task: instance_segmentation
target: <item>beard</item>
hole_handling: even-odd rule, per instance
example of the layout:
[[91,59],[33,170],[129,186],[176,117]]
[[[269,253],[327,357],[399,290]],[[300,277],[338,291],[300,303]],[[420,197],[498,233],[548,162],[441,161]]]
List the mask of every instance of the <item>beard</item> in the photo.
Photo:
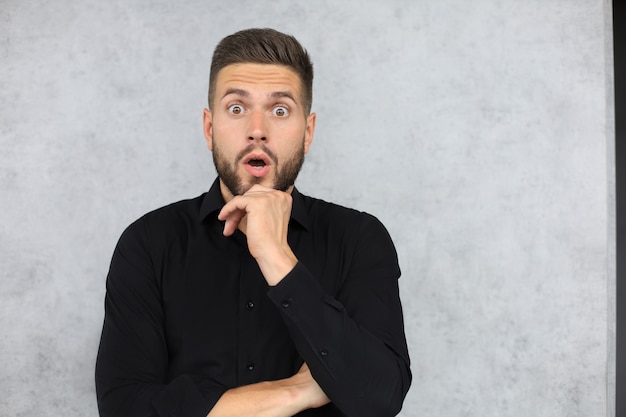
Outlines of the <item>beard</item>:
[[238,154],[231,165],[227,159],[221,152],[216,140],[213,141],[213,160],[218,176],[233,196],[245,194],[252,186],[261,182],[264,178],[254,178],[249,182],[244,182],[243,178],[237,174],[237,168],[241,160],[248,154],[256,149],[263,151],[272,161],[274,166],[275,176],[274,181],[270,188],[285,192],[294,184],[304,162],[304,140],[302,140],[300,148],[290,157],[283,162],[279,163],[277,155],[263,144],[250,144]]

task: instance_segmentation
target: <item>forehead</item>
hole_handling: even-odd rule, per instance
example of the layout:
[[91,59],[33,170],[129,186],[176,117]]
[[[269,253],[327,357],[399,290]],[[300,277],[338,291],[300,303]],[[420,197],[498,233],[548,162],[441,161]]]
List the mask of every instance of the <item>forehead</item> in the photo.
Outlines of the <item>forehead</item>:
[[233,88],[239,88],[245,90],[250,90],[269,93],[277,91],[289,91],[299,98],[301,91],[301,82],[297,73],[289,68],[281,65],[249,63],[231,64],[221,69],[218,74],[216,80],[216,84],[217,100],[221,98],[220,92]]

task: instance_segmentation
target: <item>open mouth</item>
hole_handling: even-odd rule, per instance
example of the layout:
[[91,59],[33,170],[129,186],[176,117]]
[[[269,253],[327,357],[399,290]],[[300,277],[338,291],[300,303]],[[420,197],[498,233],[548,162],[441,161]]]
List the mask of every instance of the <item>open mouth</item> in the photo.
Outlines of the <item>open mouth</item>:
[[244,164],[257,168],[262,168],[270,165],[269,157],[264,154],[260,153],[252,153],[247,156],[244,160]]
[[261,168],[267,165],[265,161],[261,159],[252,159],[247,163],[251,166],[257,168]]
[[245,169],[253,176],[258,177],[263,177],[267,175],[270,171],[270,160],[268,156],[262,153],[256,153],[252,154],[249,154],[243,161]]

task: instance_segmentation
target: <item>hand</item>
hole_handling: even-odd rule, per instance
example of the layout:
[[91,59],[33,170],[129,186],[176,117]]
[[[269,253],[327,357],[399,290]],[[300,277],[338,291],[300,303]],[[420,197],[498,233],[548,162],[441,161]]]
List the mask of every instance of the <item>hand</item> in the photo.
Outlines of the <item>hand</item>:
[[256,184],[244,194],[235,197],[226,203],[218,215],[218,219],[225,221],[224,236],[231,236],[237,228],[246,234],[249,251],[257,261],[264,276],[270,285],[276,285],[297,264],[297,259],[288,244],[287,239],[288,226],[291,213],[292,201],[290,194]]
[[304,363],[297,374],[289,378],[293,384],[304,390],[303,394],[308,406],[307,408],[318,408],[331,402],[324,392],[314,379],[306,363]]

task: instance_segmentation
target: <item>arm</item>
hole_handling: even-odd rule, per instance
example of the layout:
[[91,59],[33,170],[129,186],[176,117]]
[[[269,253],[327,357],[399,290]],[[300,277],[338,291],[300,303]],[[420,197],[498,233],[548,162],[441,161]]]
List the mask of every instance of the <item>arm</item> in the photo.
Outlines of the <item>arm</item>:
[[152,255],[154,243],[161,240],[152,235],[148,221],[144,218],[130,226],[123,234],[115,250],[107,279],[107,291],[105,305],[105,318],[96,367],[96,386],[99,410],[102,417],[147,416],[152,417],[182,415],[190,417],[204,417],[210,412],[211,417],[235,415],[253,415],[291,416],[304,409],[325,404],[328,400],[312,377],[305,364],[297,374],[282,380],[258,383],[229,390],[224,386],[209,379],[190,375],[182,375],[168,382],[168,352],[161,286],[155,265],[159,261]]
[[219,384],[187,375],[182,375],[168,382],[168,352],[165,334],[164,315],[161,299],[161,289],[153,265],[150,249],[151,238],[148,226],[144,218],[130,226],[122,235],[113,255],[107,280],[107,291],[105,303],[105,317],[95,371],[98,406],[101,417],[186,415],[192,417],[204,417],[226,389]]
[[333,403],[349,416],[390,416],[398,413],[410,385],[411,378],[397,280],[400,274],[395,249],[384,227],[373,217],[364,215],[358,236],[352,238],[358,241],[346,262],[347,274],[336,299],[327,295],[318,282],[303,264],[298,262],[287,244],[286,234],[291,206],[280,204],[285,198],[285,194],[255,186],[249,192],[230,201],[220,213],[220,219],[226,220],[224,234],[230,234],[236,226],[246,233],[249,249],[271,287],[269,294],[283,315],[300,353],[310,368],[315,379]]
[[399,412],[411,381],[408,353],[404,335],[402,313],[397,284],[399,272],[395,259],[395,251],[384,229],[376,220],[365,226],[359,240],[363,242],[376,242],[375,246],[365,244],[357,246],[348,274],[336,298],[329,296],[304,264],[300,263],[275,287],[270,290],[269,295],[283,315],[300,353],[309,366],[314,377],[331,400],[348,416],[393,416]]
[[308,368],[305,363],[298,373],[291,377],[281,380],[264,382],[240,387],[229,390],[223,395],[208,415],[208,417],[238,417],[242,416],[259,417],[290,417],[305,409],[316,408],[328,403],[328,399],[319,386],[312,377]]

